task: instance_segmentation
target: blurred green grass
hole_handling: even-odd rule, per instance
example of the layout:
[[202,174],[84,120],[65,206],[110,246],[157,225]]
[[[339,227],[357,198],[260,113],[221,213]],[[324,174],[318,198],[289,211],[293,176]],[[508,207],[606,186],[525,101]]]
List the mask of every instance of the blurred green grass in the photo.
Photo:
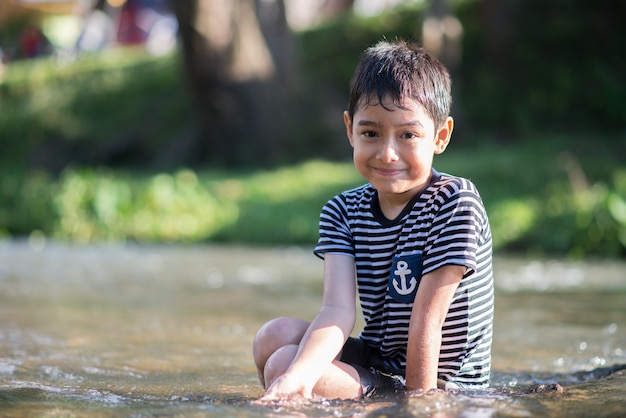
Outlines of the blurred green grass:
[[[76,242],[215,242],[269,245],[313,245],[317,238],[317,222],[321,206],[336,193],[364,183],[350,162],[310,161],[296,165],[264,171],[238,172],[198,171],[183,168],[172,173],[133,172],[100,168],[67,169],[57,178],[41,172],[3,172],[0,181],[0,231],[6,236],[35,234]],[[606,169],[604,178],[584,178],[584,184],[576,184],[576,170],[582,169],[569,153],[559,151],[536,153],[529,147],[502,147],[487,145],[477,150],[451,149],[435,160],[436,169],[470,178],[477,184],[489,213],[496,250],[541,254],[557,253],[577,257],[588,255],[623,256],[626,245],[626,169]]]

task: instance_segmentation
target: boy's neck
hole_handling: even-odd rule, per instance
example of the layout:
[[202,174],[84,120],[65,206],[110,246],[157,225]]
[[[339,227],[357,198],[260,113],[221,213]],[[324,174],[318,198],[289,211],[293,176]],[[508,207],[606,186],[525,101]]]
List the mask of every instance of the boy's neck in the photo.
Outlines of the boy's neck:
[[383,216],[389,220],[394,220],[399,217],[407,206],[416,196],[420,194],[434,181],[440,177],[440,174],[435,170],[431,168],[431,173],[424,183],[420,186],[403,193],[395,193],[383,194],[377,193],[376,197],[378,201],[378,205]]

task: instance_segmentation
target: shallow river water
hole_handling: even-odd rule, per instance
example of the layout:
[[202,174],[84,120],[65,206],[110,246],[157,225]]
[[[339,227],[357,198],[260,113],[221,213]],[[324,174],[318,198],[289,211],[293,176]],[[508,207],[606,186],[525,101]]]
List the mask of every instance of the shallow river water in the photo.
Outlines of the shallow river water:
[[322,263],[306,248],[259,249],[210,246],[73,246],[32,241],[0,242],[0,416],[29,417],[33,416],[236,417],[522,417],[543,416],[566,417],[626,417],[626,262],[590,261],[582,263],[495,257],[496,311],[492,385],[488,390],[439,393],[416,397],[388,397],[349,402],[317,400],[296,406],[258,406],[251,402],[262,394],[250,354],[252,336],[263,322],[280,314],[310,319],[320,305]]

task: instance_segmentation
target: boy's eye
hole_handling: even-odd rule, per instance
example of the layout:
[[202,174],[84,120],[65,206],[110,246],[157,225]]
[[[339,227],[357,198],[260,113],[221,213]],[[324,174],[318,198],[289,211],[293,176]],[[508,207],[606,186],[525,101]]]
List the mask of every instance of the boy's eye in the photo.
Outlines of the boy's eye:
[[413,139],[418,137],[417,134],[416,134],[412,132],[405,132],[401,137],[401,138],[406,139]]
[[365,131],[361,134],[364,136],[368,138],[375,138],[377,135],[378,134],[374,131]]

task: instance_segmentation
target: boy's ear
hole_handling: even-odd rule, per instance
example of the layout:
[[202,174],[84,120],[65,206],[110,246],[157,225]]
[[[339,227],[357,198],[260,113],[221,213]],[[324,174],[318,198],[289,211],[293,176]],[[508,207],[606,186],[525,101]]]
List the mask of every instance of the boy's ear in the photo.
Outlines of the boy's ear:
[[454,125],[453,117],[447,117],[445,121],[441,125],[437,131],[435,137],[435,146],[434,153],[439,154],[443,153],[447,147],[450,141]]
[[352,147],[353,145],[354,147],[353,141],[352,126],[352,122],[348,111],[344,111],[343,115],[344,121],[344,123],[346,127],[346,131],[348,139]]

